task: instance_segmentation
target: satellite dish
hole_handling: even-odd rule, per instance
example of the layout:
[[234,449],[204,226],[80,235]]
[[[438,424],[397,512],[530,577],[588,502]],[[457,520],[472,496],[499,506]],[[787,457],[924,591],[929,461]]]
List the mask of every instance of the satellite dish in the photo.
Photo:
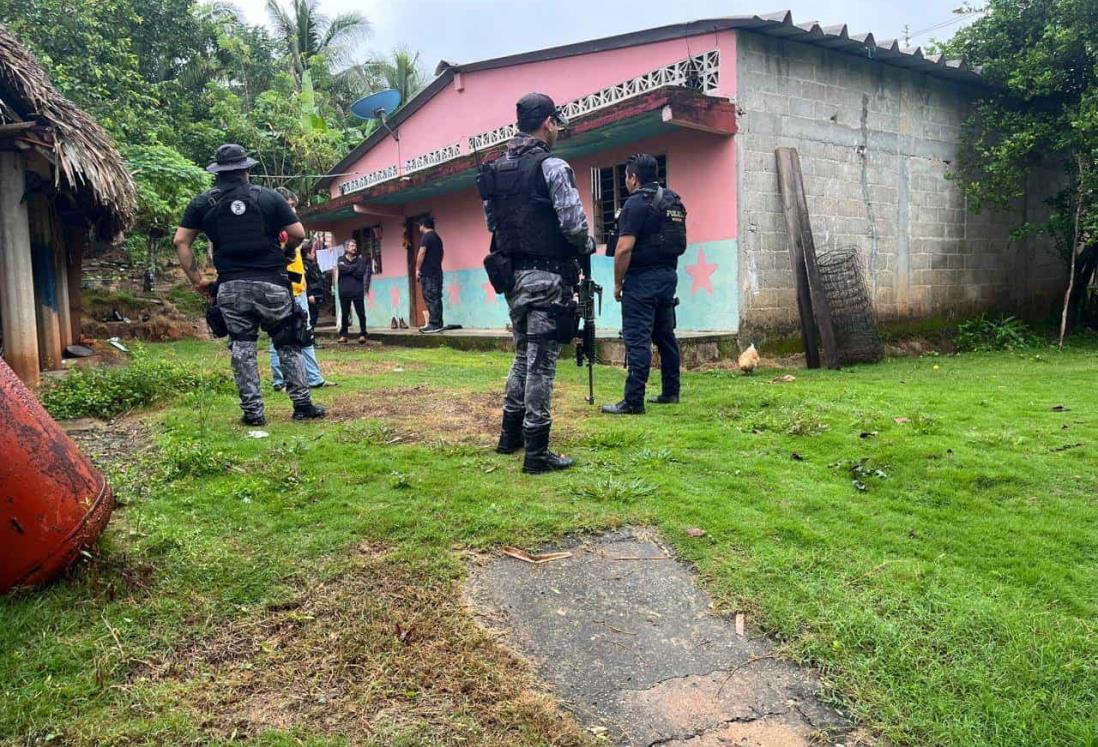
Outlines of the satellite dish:
[[365,97],[353,103],[350,108],[351,112],[357,117],[364,120],[377,120],[393,136],[394,140],[399,140],[398,135],[387,125],[387,118],[400,106],[402,99],[400,91],[393,89],[386,89]]

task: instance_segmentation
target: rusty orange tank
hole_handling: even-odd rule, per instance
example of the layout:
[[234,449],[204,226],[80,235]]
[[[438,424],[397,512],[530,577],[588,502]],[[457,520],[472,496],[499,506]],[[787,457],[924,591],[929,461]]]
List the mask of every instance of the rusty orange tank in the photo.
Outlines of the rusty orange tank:
[[113,507],[113,495],[106,480],[4,362],[0,360],[0,595],[18,586],[32,586],[49,581],[67,568],[80,552],[93,544],[107,523]]

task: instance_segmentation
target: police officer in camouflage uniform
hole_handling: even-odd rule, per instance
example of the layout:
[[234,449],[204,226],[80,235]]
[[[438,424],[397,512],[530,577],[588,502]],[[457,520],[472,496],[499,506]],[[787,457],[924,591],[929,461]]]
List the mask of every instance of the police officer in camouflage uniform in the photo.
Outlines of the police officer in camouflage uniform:
[[492,257],[505,259],[507,295],[516,353],[506,384],[501,434],[496,451],[510,454],[525,445],[524,473],[539,473],[570,468],[574,460],[549,451],[551,395],[561,343],[574,335],[576,319],[572,302],[578,277],[578,258],[593,253],[595,247],[570,165],[550,154],[561,127],[568,124],[550,97],[535,92],[522,97],[516,104],[518,134],[509,142],[505,156],[486,166],[478,179],[488,226],[493,235]]
[[[217,176],[214,188],[195,197],[187,207],[173,241],[185,272],[194,287],[205,294],[216,293],[215,300],[227,327],[231,342],[232,364],[245,425],[256,426],[266,424],[257,361],[257,340],[260,327],[268,332],[276,348],[286,380],[286,389],[294,405],[294,421],[323,417],[325,409],[312,403],[306,378],[302,348],[309,343],[307,323],[293,300],[285,265],[305,236],[304,228],[285,199],[273,190],[250,185],[249,169],[257,164],[239,144],[224,144],[217,149],[215,161],[206,168]],[[212,245],[212,258],[219,275],[216,284],[202,277],[191,247],[199,232],[205,233]],[[286,231],[285,255],[279,244],[279,232]]]

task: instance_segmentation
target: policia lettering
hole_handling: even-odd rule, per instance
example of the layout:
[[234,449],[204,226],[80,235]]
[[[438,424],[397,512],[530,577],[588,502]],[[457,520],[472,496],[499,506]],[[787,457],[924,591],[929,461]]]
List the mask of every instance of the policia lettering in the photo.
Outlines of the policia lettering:
[[639,414],[645,412],[645,391],[651,365],[651,346],[655,344],[661,355],[662,394],[649,402],[667,404],[678,402],[680,386],[680,353],[674,333],[677,277],[677,260],[686,250],[686,210],[678,194],[657,184],[657,161],[648,154],[638,154],[626,160],[626,186],[631,194],[619,215],[617,244],[609,253],[615,257],[615,296],[622,304],[622,333],[626,348],[628,372],[623,400],[616,404],[603,406],[602,411],[611,414]]
[[549,452],[551,396],[561,344],[576,337],[578,312],[574,298],[579,277],[577,258],[589,255],[594,246],[572,172],[568,164],[550,153],[560,128],[567,124],[550,97],[541,94],[528,94],[515,105],[519,132],[509,143],[505,156],[479,168],[477,182],[493,243],[484,264],[493,287],[508,299],[516,352],[506,387],[501,434],[497,451],[510,454],[525,445],[524,473],[537,473],[572,467],[572,460]]

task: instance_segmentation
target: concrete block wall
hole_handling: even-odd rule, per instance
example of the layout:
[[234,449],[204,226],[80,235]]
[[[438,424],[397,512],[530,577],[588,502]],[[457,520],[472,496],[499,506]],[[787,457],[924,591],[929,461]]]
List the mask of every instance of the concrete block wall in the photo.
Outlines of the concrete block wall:
[[959,85],[920,73],[801,43],[741,32],[738,41],[738,162],[741,328],[748,334],[780,334],[797,329],[798,319],[788,235],[779,195],[775,148],[798,148],[817,251],[856,245],[879,318],[884,321],[936,315],[963,315],[994,308],[1032,314],[1045,314],[1061,289],[1066,267],[1036,240],[1011,241],[1010,231],[1045,208],[1032,196],[1011,211],[969,213],[961,189],[947,177],[959,145],[962,123],[974,94]]

